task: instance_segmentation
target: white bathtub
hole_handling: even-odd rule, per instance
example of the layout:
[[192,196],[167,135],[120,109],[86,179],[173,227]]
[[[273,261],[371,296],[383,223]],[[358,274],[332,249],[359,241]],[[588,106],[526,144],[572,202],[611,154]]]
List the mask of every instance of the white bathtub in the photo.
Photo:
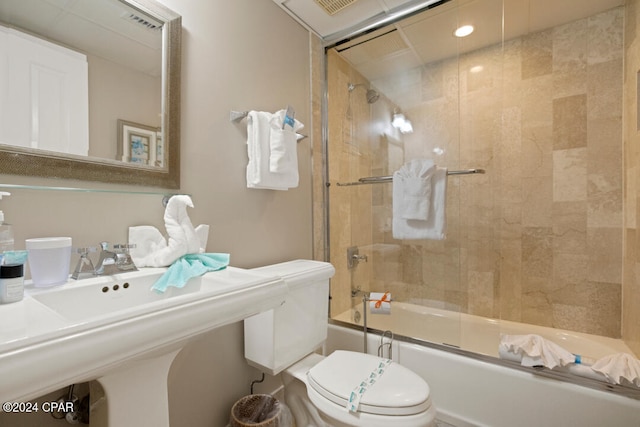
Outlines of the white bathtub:
[[[598,359],[607,355],[622,352],[634,354],[622,340],[552,328],[488,318],[401,302],[393,302],[390,315],[367,314],[368,327],[382,331],[390,330],[395,334],[426,341],[453,346],[479,354],[498,357],[498,347],[501,334],[517,335],[524,334],[536,334],[556,343],[571,352],[587,358]],[[361,304],[337,316],[335,320],[362,325],[363,319]]]
[[[595,358],[615,352],[631,352],[621,341],[589,335],[538,327],[483,318],[401,303],[394,303],[391,315],[368,315],[369,328],[385,330],[422,340],[462,347],[482,356],[474,357],[412,341],[394,340],[393,359],[421,375],[430,385],[432,399],[439,413],[438,418],[459,427],[476,426],[499,427],[537,427],[541,426],[592,427],[610,426],[621,427],[640,427],[640,401],[606,390],[611,387],[588,378],[568,376],[569,380],[552,378],[528,368],[514,368],[516,364],[497,360],[499,334],[537,333],[558,343],[573,352]],[[329,336],[325,350],[329,353],[337,349],[363,351],[363,334],[361,330],[333,323],[329,328]],[[368,353],[376,353],[380,340],[380,335],[368,334]],[[351,310],[335,319],[348,321],[355,312]]]

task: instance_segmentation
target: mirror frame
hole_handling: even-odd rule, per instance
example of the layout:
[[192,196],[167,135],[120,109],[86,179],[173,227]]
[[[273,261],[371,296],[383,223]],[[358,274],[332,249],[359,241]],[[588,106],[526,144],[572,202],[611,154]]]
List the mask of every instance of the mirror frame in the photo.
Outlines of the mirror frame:
[[162,71],[162,125],[163,137],[166,143],[167,167],[162,169],[152,167],[126,163],[114,160],[55,153],[48,151],[3,145],[0,149],[0,173],[7,174],[52,178],[72,179],[120,184],[129,184],[176,189],[180,187],[180,96],[181,74],[181,35],[182,31],[181,16],[153,0],[119,0],[165,23],[162,33],[163,58]]

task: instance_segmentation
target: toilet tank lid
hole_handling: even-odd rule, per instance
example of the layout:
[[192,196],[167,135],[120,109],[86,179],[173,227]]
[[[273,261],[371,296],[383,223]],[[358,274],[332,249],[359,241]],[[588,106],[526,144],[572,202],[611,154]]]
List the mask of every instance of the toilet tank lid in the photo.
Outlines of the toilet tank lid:
[[283,279],[288,286],[293,286],[307,282],[330,279],[335,274],[335,269],[330,263],[318,261],[299,259],[252,269],[251,271],[259,274],[271,277],[277,276]]

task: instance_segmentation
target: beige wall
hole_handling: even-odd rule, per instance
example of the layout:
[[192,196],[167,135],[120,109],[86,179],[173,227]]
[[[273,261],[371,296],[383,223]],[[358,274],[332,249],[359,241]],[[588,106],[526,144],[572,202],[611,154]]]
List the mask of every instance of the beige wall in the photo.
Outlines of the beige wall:
[[[160,0],[183,17],[182,104],[182,192],[192,194],[195,207],[189,211],[193,224],[210,224],[208,252],[230,252],[232,266],[251,267],[292,259],[312,257],[311,182],[310,138],[299,143],[300,187],[289,191],[248,190],[245,183],[245,170],[247,161],[245,123],[229,123],[229,110],[276,110],[292,105],[297,111],[296,118],[307,125],[302,133],[311,134],[309,66],[309,34],[273,2],[251,0],[203,1]],[[125,242],[128,226],[146,224],[163,228],[161,196],[16,190],[11,198],[2,200],[6,217],[15,225],[17,242],[22,245],[26,237],[60,235],[70,235],[75,245],[95,245],[98,241]],[[170,417],[174,426],[226,426],[229,408],[237,398],[249,393],[249,382],[259,376],[256,370],[248,368],[242,357],[242,324],[235,324],[210,333],[180,353],[170,373]],[[44,180],[0,175],[0,182],[114,189],[108,185],[58,180]],[[26,424],[0,414],[0,424],[7,426]],[[138,191],[143,189],[133,186],[129,190]]]
[[[389,137],[386,145],[380,145],[380,137],[372,135],[360,151],[367,154],[370,147],[383,147],[372,156],[354,156],[349,167],[344,148],[330,155],[332,181],[346,178],[344,170],[353,171],[350,181],[364,176],[363,159],[384,176],[391,173],[404,162],[416,158],[434,158],[433,148],[443,148],[444,154],[435,157],[435,162],[451,169],[484,168],[487,174],[449,178],[447,205],[448,236],[445,241],[395,241],[390,232],[390,191],[379,186],[346,187],[333,193],[348,192],[353,205],[341,205],[339,213],[332,208],[332,218],[350,219],[351,223],[339,221],[337,266],[341,265],[342,248],[351,244],[368,245],[373,232],[375,245],[385,262],[372,276],[372,291],[391,290],[396,298],[480,315],[621,338],[622,300],[622,220],[623,204],[622,161],[623,7],[595,16],[451,59],[431,64],[414,74],[421,76],[421,85],[413,89],[420,101],[405,110],[416,132],[403,138],[400,148]],[[341,63],[338,74],[330,72],[330,85],[343,86],[342,76],[354,72]],[[334,294],[335,315],[349,307],[348,293]],[[386,88],[402,84],[392,78],[376,83]],[[356,225],[373,227],[359,235],[354,232]],[[340,123],[333,119],[343,113],[329,112],[330,125]],[[471,66],[482,64],[482,73],[470,73]],[[349,284],[357,272],[344,273]],[[373,220],[367,222],[373,200]]]

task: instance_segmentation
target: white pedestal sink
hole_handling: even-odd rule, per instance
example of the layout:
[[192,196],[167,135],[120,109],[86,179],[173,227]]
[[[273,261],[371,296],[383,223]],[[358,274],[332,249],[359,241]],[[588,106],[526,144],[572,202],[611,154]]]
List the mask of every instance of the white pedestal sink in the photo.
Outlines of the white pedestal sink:
[[[168,426],[167,373],[176,354],[189,341],[210,330],[276,307],[284,302],[287,287],[280,278],[260,276],[247,270],[230,267],[224,270],[205,274],[188,282],[183,289],[170,288],[162,295],[149,290],[165,269],[150,269],[113,276],[92,278],[46,289],[29,288],[23,301],[0,306],[0,401],[25,401],[72,384],[97,379],[102,385],[108,400],[109,425],[121,427],[147,425]],[[142,414],[145,420],[137,420],[135,414]]]

